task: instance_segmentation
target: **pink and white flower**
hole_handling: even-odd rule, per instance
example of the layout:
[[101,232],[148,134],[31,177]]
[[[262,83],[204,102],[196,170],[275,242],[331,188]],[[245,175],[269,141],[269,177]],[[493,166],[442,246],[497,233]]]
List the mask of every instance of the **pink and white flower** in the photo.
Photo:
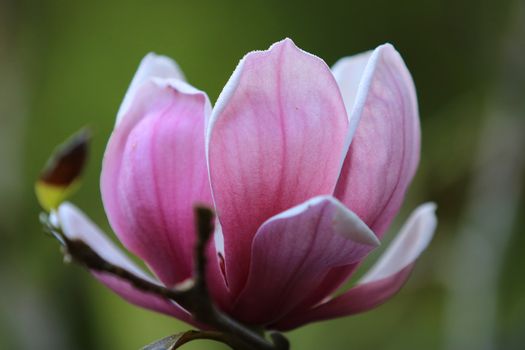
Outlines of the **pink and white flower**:
[[[156,277],[151,277],[131,262],[89,219],[70,203],[63,203],[56,213],[66,236],[83,240],[104,258],[156,283],[171,287],[191,277],[195,236],[193,208],[196,203],[212,206],[217,214],[215,239],[208,249],[207,279],[213,299],[222,310],[240,321],[285,331],[309,322],[349,315],[368,310],[384,302],[396,293],[407,279],[415,261],[431,240],[436,224],[434,204],[424,204],[415,210],[397,237],[376,264],[357,284],[341,295],[333,298],[332,293],[345,282],[379,242],[398,211],[418,165],[420,149],[420,132],[416,93],[411,76],[398,52],[389,43],[369,52],[341,59],[330,69],[322,59],[301,50],[288,38],[273,45],[266,51],[252,51],[242,59],[212,109],[207,95],[187,83],[176,63],[166,57],[149,54],[143,59],[119,110],[115,127],[105,153],[101,178],[102,197],[110,224],[126,248],[146,262]],[[126,281],[101,273],[94,273],[99,280],[131,303],[193,323],[191,315],[174,302],[137,290]]]

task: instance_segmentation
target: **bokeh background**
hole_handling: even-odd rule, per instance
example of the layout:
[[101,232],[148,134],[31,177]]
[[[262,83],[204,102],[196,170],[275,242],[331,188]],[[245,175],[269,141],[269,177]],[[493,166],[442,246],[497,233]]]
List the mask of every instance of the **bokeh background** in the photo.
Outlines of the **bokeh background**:
[[[410,281],[393,300],[371,312],[347,318],[310,325],[288,334],[295,349],[523,349],[525,338],[525,248],[523,184],[524,177],[525,123],[525,6],[521,0],[452,0],[236,1],[198,0],[191,1],[31,0],[0,0],[0,349],[110,349],[121,350],[136,349],[156,339],[189,328],[178,321],[130,306],[100,285],[81,268],[64,264],[56,243],[43,234],[38,221],[39,208],[33,196],[33,182],[54,146],[86,124],[95,132],[92,153],[84,185],[72,199],[105,229],[111,233],[101,203],[98,185],[101,159],[120,101],[141,58],[150,50],[176,58],[191,83],[207,92],[213,102],[241,57],[250,50],[263,49],[284,37],[291,37],[299,46],[333,63],[340,57],[371,49],[384,42],[392,42],[403,56],[415,80],[419,97],[423,142],[421,166],[389,238],[418,203],[430,200],[437,202],[440,222],[436,236],[428,251],[421,258]],[[225,349],[213,343],[195,342],[187,349]]]

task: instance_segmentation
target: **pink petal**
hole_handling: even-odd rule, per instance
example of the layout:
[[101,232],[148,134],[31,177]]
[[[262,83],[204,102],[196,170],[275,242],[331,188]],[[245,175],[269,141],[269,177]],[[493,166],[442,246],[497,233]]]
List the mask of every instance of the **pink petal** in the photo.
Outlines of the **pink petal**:
[[304,298],[332,268],[356,263],[362,260],[379,242],[373,233],[357,216],[332,197],[323,196],[313,198],[302,204],[275,216],[263,224],[254,237],[250,270],[247,283],[236,303],[233,313],[236,317],[250,324],[267,324],[278,319],[299,304]]
[[432,202],[419,206],[407,221],[401,231],[378,261],[363,278],[359,281],[357,285],[345,293],[326,302],[304,313],[292,315],[275,326],[277,329],[288,330],[310,322],[350,315],[369,310],[383,303],[396,294],[408,278],[417,258],[426,248],[432,239],[437,223],[435,212],[435,206]]
[[289,312],[290,315],[302,314],[311,309],[312,305],[316,305],[324,301],[340,288],[351,276],[356,269],[360,266],[361,262],[362,261],[348,265],[334,267],[327,272],[325,276],[321,279],[306,293],[302,301]]
[[143,58],[135,75],[126,93],[117,115],[116,124],[118,124],[131,105],[137,91],[144,83],[153,78],[174,79],[185,81],[184,76],[177,63],[168,57],[154,54],[156,53],[149,53]]
[[223,229],[226,258],[226,270],[230,287],[235,294],[242,288],[248,272],[252,239],[260,225],[269,218],[314,196],[333,192],[339,170],[348,122],[343,102],[336,83],[329,69],[322,60],[297,48],[291,40],[286,39],[273,45],[269,50],[250,53],[242,59],[220,96],[213,113],[207,135],[209,168],[213,193],[217,211]]
[[[147,275],[129,259],[125,255],[122,251],[113,244],[89,218],[73,205],[66,202],[61,205],[52,219],[58,223],[67,237],[72,240],[81,240],[89,246],[98,254],[107,261],[115,265],[127,270],[141,278],[160,285],[160,283]],[[192,323],[191,316],[182,308],[175,303],[152,294],[143,292],[137,289],[126,281],[114,276],[108,274],[97,272],[92,273],[97,279],[123,298],[129,302],[138,306],[173,316],[183,321]]]
[[[408,186],[415,173],[419,161],[420,141],[419,119],[415,89],[412,79],[401,57],[390,44],[379,46],[372,54],[343,59],[334,66],[334,74],[338,80],[347,103],[355,102],[353,106],[346,105],[350,112],[350,134],[351,144],[340,175],[334,195],[351,208],[380,238],[399,209]],[[355,76],[361,76],[358,88],[355,88]],[[369,56],[367,66],[363,69],[363,60]]]
[[[212,205],[204,145],[205,119],[210,111],[210,105],[205,94],[180,81],[150,80],[140,87],[127,113],[110,138],[104,158],[101,179],[101,188],[104,205],[112,227],[128,249],[146,261],[164,283],[171,286],[192,276],[193,248],[195,240],[195,230],[193,209],[196,204]],[[219,274],[217,255],[212,252],[210,267]],[[221,279],[213,272],[211,277]]]
[[[366,102],[368,87],[361,84],[371,84],[373,79],[363,79],[363,76],[372,77],[377,66],[377,62],[380,52],[378,49],[342,59],[337,62],[332,69],[334,75],[340,87],[350,120],[348,140],[349,145],[359,123]],[[315,301],[321,300],[337,289],[352,273],[357,268],[358,264],[350,266],[337,268],[330,272],[320,284],[317,289],[311,296],[306,299],[296,312],[300,312],[311,305]],[[359,102],[355,102],[359,95]],[[352,111],[355,107],[357,110]],[[368,62],[376,62],[370,64]]]

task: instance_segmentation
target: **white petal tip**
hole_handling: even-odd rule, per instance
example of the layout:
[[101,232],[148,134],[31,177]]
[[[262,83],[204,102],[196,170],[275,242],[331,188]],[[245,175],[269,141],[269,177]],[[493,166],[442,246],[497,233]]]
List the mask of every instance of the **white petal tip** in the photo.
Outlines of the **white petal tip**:
[[368,226],[353,212],[337,200],[331,199],[338,209],[338,211],[334,217],[334,224],[336,227],[338,232],[352,240],[358,243],[376,247],[381,244],[378,238]]
[[175,61],[168,57],[150,52],[142,59],[136,72],[132,80],[117,114],[116,126],[120,123],[122,119],[131,105],[134,97],[138,89],[145,83],[154,78],[168,79],[185,80],[183,73]]

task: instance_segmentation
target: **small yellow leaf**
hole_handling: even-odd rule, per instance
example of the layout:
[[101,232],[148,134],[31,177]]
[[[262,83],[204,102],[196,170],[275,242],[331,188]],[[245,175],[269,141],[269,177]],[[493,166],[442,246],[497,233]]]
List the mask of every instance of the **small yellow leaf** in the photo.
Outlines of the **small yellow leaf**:
[[38,180],[35,184],[35,191],[38,201],[43,208],[48,212],[52,210],[57,208],[60,204],[74,193],[80,186],[81,181],[78,180],[73,182],[70,186],[65,187],[49,184],[43,181]]

